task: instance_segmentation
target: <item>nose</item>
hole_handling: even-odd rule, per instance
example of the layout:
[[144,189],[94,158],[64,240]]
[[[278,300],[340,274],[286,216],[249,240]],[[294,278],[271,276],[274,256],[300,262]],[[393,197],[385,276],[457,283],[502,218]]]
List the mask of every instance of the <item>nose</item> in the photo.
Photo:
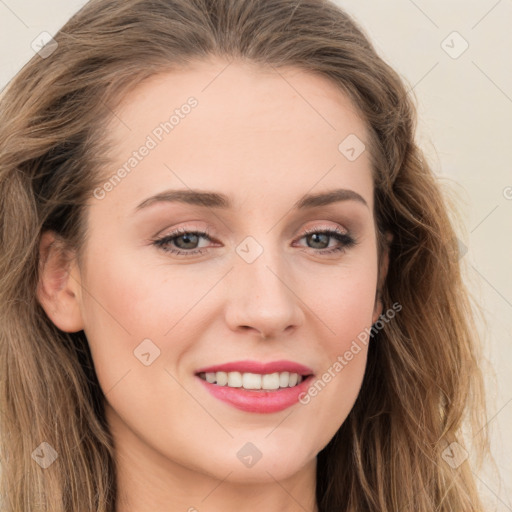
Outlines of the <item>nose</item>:
[[294,284],[290,272],[286,271],[284,262],[277,257],[271,257],[268,251],[264,251],[262,255],[251,263],[241,260],[236,261],[234,269],[229,273],[228,292],[228,299],[226,307],[226,320],[231,330],[238,332],[252,332],[257,333],[264,338],[272,338],[293,331],[303,323],[304,313],[301,300],[294,288]]

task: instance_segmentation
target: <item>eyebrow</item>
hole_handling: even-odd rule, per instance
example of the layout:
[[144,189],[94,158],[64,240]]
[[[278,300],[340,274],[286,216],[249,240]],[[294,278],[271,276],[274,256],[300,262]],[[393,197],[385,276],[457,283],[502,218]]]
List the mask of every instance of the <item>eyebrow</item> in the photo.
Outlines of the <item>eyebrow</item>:
[[[217,192],[196,190],[189,189],[187,190],[167,190],[146,199],[137,206],[135,211],[139,211],[159,202],[178,202],[197,206],[201,206],[211,208],[228,209],[232,207],[232,203],[228,196]],[[363,204],[368,207],[366,200],[359,194],[353,190],[340,188],[325,192],[313,194],[307,194],[301,197],[294,205],[296,209],[300,210],[323,206],[342,201],[353,200]]]

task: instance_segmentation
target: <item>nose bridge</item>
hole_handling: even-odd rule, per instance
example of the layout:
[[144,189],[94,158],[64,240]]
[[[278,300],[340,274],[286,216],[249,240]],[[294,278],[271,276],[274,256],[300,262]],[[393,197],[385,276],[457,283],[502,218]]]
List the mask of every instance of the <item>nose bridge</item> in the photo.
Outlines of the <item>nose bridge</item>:
[[302,322],[302,310],[297,296],[292,292],[293,288],[291,273],[287,271],[287,267],[283,251],[278,247],[270,244],[271,237],[267,237],[264,246],[251,237],[248,237],[237,246],[234,267],[230,275],[227,310],[227,320],[232,329],[249,328],[255,329],[265,336],[277,335],[292,326],[299,326]]

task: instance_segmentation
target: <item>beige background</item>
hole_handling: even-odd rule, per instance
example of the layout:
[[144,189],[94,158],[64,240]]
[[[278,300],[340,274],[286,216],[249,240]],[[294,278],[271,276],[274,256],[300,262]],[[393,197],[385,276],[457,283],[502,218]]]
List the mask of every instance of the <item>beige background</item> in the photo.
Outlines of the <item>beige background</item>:
[[[467,252],[463,259],[466,269],[466,278],[485,309],[488,327],[480,327],[486,338],[486,356],[494,369],[497,386],[488,372],[492,447],[502,476],[503,484],[487,471],[478,475],[479,483],[493,510],[501,512],[512,511],[512,438],[509,434],[512,424],[512,131],[512,67],[510,57],[512,53],[512,0],[451,1],[393,0],[382,2],[363,0],[338,0],[340,4],[360,22],[380,53],[405,79],[417,98],[419,111],[419,139],[436,171],[458,195],[466,232],[460,234],[460,239]],[[0,0],[0,90],[34,53],[31,42],[44,30],[54,35],[68,18],[84,4],[85,0]]]

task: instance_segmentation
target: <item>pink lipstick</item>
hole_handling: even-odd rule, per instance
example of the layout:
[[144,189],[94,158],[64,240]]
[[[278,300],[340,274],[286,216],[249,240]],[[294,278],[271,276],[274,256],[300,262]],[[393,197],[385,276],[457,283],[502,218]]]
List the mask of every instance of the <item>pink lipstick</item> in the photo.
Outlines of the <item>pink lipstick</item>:
[[195,375],[204,387],[216,398],[240,410],[256,413],[271,413],[283,410],[297,403],[299,399],[299,395],[307,390],[313,378],[313,372],[309,367],[290,361],[283,360],[264,363],[256,361],[244,360],[200,368]]

